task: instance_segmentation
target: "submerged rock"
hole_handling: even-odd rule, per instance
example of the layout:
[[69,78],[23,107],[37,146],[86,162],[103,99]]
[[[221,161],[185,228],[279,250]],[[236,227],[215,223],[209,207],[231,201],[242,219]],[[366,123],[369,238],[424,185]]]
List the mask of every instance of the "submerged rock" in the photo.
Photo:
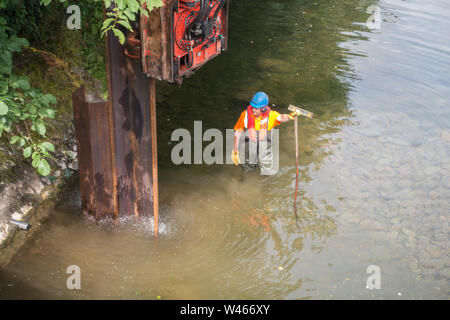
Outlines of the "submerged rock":
[[438,247],[433,245],[430,245],[426,247],[426,252],[431,256],[429,257],[436,258],[441,257],[443,255],[443,251]]

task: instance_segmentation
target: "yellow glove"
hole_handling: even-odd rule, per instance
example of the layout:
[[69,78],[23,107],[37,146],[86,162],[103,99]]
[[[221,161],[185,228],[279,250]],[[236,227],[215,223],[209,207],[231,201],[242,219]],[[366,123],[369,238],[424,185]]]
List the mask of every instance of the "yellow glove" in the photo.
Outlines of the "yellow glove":
[[300,116],[301,115],[300,113],[296,111],[297,112],[293,112],[288,115],[289,119],[294,120],[294,119],[296,116]]
[[231,158],[233,162],[236,166],[241,163],[241,160],[240,160],[238,151],[232,151]]

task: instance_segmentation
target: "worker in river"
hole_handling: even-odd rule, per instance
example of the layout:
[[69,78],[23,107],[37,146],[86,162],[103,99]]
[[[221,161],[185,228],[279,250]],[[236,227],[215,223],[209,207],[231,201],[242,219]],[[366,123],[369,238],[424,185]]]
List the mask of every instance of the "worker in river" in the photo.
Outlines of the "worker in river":
[[272,129],[284,122],[287,122],[300,114],[293,112],[290,114],[281,114],[270,109],[269,105],[269,99],[267,94],[263,92],[257,92],[253,97],[248,107],[241,114],[234,128],[234,147],[231,156],[233,162],[236,166],[241,163],[239,152],[239,147],[242,134],[245,133],[245,158],[242,167],[246,173],[259,167],[261,175],[271,175],[276,173],[273,164],[273,156],[271,144]]

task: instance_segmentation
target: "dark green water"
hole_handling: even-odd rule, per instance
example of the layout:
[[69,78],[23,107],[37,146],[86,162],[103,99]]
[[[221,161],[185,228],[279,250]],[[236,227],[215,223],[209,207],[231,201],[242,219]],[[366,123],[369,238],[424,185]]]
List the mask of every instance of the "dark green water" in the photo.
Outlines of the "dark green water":
[[[100,226],[81,216],[79,194],[76,188],[58,207],[53,216],[1,271],[0,298],[79,298],[217,299],[448,299],[450,270],[448,214],[449,210],[450,140],[449,112],[450,10],[445,1],[297,1],[235,1],[231,5],[229,51],[208,64],[180,87],[161,83],[157,87],[161,213],[162,217],[161,235],[157,241],[152,237],[152,221],[123,220],[118,228],[106,223]],[[293,122],[280,126],[280,171],[268,180],[252,174],[239,181],[240,169],[230,165],[173,165],[170,159],[172,131],[180,127],[192,131],[194,120],[203,120],[203,128],[231,129],[253,93],[266,90],[277,111],[286,112],[289,104],[301,105],[318,115],[312,120],[300,120],[301,207],[299,228],[292,213],[295,170]],[[66,267],[77,264],[81,269],[81,290],[66,289]],[[379,5],[382,19],[380,29],[367,29],[367,7]],[[380,289],[366,289],[369,265],[378,265],[381,271]]]

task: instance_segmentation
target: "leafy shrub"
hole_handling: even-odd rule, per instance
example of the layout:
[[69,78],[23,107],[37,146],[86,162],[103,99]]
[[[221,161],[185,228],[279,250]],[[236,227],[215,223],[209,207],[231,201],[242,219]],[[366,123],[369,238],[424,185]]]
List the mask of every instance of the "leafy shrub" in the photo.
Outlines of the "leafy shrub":
[[121,44],[124,44],[125,37],[122,31],[117,28],[118,24],[133,32],[133,29],[130,22],[135,21],[139,13],[141,13],[148,17],[148,15],[155,7],[159,7],[163,5],[162,0],[140,0],[140,2],[137,0],[105,0],[105,7],[110,8],[111,4],[114,4],[112,11],[107,13],[108,18],[104,20],[102,28],[102,36],[109,30],[113,31],[114,35],[118,37]]
[[12,73],[12,57],[14,52],[20,52],[24,46],[28,46],[28,40],[10,34],[11,29],[6,24],[6,20],[0,16],[0,137],[6,134],[9,138],[9,143],[22,149],[23,157],[27,158],[32,157],[32,164],[37,170],[40,175],[47,176],[50,172],[50,167],[45,158],[51,158],[50,152],[54,152],[54,148],[53,144],[47,141],[38,141],[31,136],[35,133],[40,140],[46,137],[46,125],[45,118],[55,118],[55,112],[51,105],[57,102],[55,97],[50,94],[45,94],[38,90],[31,87],[27,78],[23,76],[17,76]]

